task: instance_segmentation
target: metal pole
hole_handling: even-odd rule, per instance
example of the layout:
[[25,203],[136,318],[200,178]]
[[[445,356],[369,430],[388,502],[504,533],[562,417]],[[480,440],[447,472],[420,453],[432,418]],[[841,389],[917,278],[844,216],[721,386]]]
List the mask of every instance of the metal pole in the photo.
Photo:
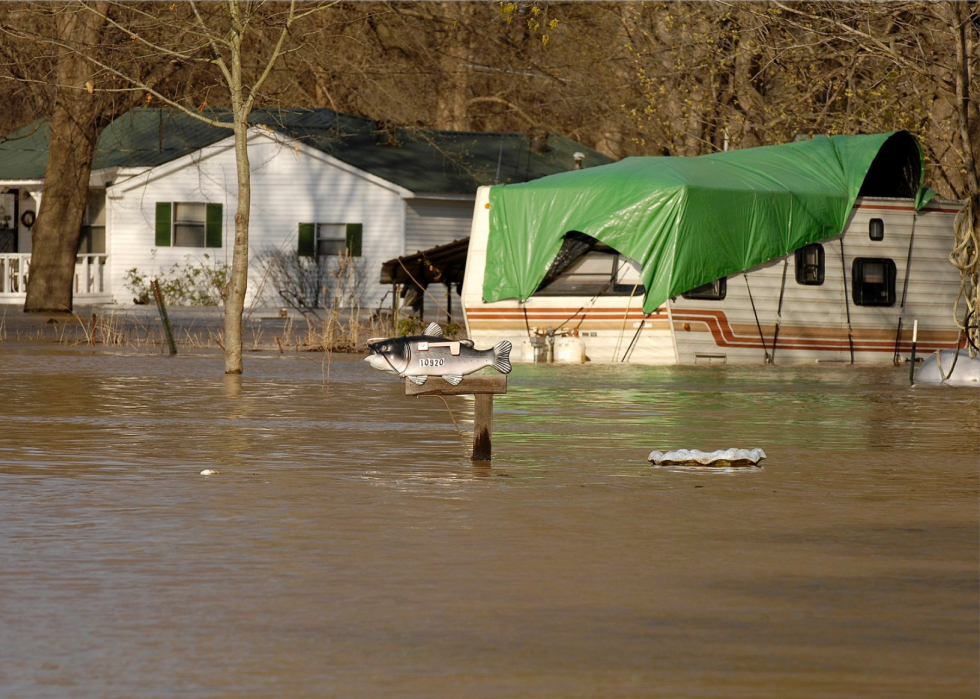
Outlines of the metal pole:
[[781,322],[781,316],[783,304],[786,278],[788,266],[788,257],[784,261],[784,267],[782,275],[782,280],[775,324],[773,343],[773,349],[771,357],[771,363],[775,365],[775,356]]
[[156,279],[152,280],[151,285],[164,328],[170,351],[170,355],[173,356],[177,354],[177,350],[168,315],[158,281]]
[[846,271],[846,267],[843,243],[843,233],[839,240],[840,244],[842,268],[842,280],[844,293],[844,297],[847,316],[848,339],[850,354],[850,364],[854,365],[854,349],[851,322],[849,307],[849,300],[847,288]]
[[893,363],[897,366],[899,362],[901,334],[905,309],[910,274],[911,260],[912,256],[917,213],[914,211],[908,251],[900,310],[900,315],[896,335]]

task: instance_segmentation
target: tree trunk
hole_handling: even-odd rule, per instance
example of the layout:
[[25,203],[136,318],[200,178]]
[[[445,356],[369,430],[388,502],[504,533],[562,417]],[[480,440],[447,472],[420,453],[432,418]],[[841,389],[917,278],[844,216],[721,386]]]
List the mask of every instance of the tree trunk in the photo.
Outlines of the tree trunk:
[[974,82],[974,73],[977,29],[974,21],[980,18],[970,12],[971,8],[964,3],[952,2],[945,4],[949,24],[953,32],[956,58],[954,82],[958,121],[962,146],[965,193],[970,214],[958,219],[956,249],[972,250],[973,265],[958,265],[966,283],[965,287],[967,310],[972,316],[972,325],[964,328],[974,346],[980,343],[980,328],[977,321],[980,316],[980,263],[976,260],[980,254],[980,182],[978,178],[978,159],[980,155],[980,128]]
[[[48,161],[41,204],[33,231],[31,264],[24,311],[28,312],[71,311],[75,264],[82,218],[87,200],[92,161],[101,127],[101,102],[90,90],[95,78],[90,64],[75,51],[62,47],[59,51],[56,75],[57,83],[49,146]],[[96,13],[67,7],[58,21],[58,36],[64,43],[97,46],[105,24],[105,6]]]
[[444,52],[439,60],[442,77],[439,84],[436,118],[437,128],[451,130],[469,130],[469,120],[467,112],[469,94],[469,65],[472,61],[472,25],[475,6],[469,2],[456,2],[443,5],[451,22]]
[[250,211],[250,165],[247,147],[248,129],[247,117],[243,123],[239,118],[236,111],[235,141],[238,187],[238,200],[235,218],[235,234],[231,275],[225,290],[224,298],[225,374],[239,374],[243,373],[242,354],[242,322],[247,284],[249,215]]
[[233,28],[230,39],[231,64],[229,85],[234,123],[234,138],[237,172],[238,196],[231,274],[223,293],[224,298],[225,374],[239,374],[243,373],[242,354],[242,322],[247,285],[249,217],[250,213],[250,165],[247,144],[251,100],[246,103],[243,93],[242,57],[241,53],[243,28],[239,20],[237,5],[231,4],[230,8],[233,21]]

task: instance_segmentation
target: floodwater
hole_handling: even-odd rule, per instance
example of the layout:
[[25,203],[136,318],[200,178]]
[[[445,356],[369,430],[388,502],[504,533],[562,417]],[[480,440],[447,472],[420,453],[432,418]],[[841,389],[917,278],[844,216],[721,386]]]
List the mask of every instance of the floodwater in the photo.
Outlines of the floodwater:
[[[583,366],[517,366],[507,394],[496,398],[492,465],[472,465],[465,450],[473,403],[464,398],[407,398],[402,383],[352,356],[248,354],[243,377],[224,377],[219,354],[186,352],[174,357],[0,345],[0,697],[570,698],[663,697],[668,698],[977,697],[980,659],[980,413],[977,390],[909,386],[903,369]],[[656,469],[645,461],[651,450],[763,447],[768,457],[757,470]]]

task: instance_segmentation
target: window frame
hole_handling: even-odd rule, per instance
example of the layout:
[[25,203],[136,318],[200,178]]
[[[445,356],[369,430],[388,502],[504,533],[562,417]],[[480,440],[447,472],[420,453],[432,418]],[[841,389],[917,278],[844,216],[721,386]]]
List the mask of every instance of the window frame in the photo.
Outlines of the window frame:
[[[104,189],[90,189],[83,215],[76,255],[106,255],[106,232],[107,204],[106,193]],[[101,215],[92,216],[93,205],[97,205],[99,196],[101,199]]]
[[[155,214],[155,243],[157,247],[174,247],[196,249],[219,248],[223,247],[223,205],[219,203],[194,201],[186,201],[174,202],[157,202]],[[205,218],[203,223],[204,233],[203,246],[176,245],[175,230],[177,225],[197,225],[197,221],[177,221],[175,214],[177,205],[201,205],[205,205]]]
[[337,223],[319,223],[315,224],[315,243],[316,257],[339,257],[343,252],[348,250],[348,238],[345,224]]
[[693,288],[681,294],[682,298],[689,300],[723,301],[727,295],[727,276],[724,276],[702,285]]
[[[796,282],[801,285],[814,286],[824,285],[825,279],[825,251],[823,245],[819,243],[814,243],[795,250],[795,274]],[[817,259],[816,263],[806,261],[807,252],[817,252]],[[816,275],[814,279],[807,279],[807,271],[816,269]]]
[[[617,255],[592,249],[578,256],[569,262],[560,273],[541,285],[535,294],[545,296],[584,296],[611,290],[614,284],[614,276],[616,272]],[[587,272],[578,272],[583,267],[589,267]],[[605,268],[604,272],[596,267]]]
[[[172,210],[172,247],[187,247],[191,248],[206,247],[207,237],[207,208],[205,203],[197,202],[174,202]],[[188,237],[196,242],[200,239],[201,245],[193,244],[187,244]],[[178,244],[178,235],[182,238],[183,242]],[[194,216],[189,216],[192,211]]]
[[[851,279],[852,287],[852,299],[856,306],[882,307],[892,307],[896,304],[897,268],[895,262],[889,258],[880,258],[858,257],[852,261]],[[869,282],[866,278],[866,267],[878,264],[882,265],[882,282]],[[877,293],[875,287],[882,287]]]
[[871,218],[869,221],[869,240],[878,242],[884,240],[885,228],[883,219],[879,218]]
[[[325,259],[339,257],[343,249],[352,257],[362,257],[363,223],[347,223],[323,221],[320,222],[302,222],[298,224],[297,247],[297,253],[299,257],[309,257],[315,259]],[[339,243],[340,238],[322,239],[319,232],[321,226],[344,226],[344,246],[335,253],[320,253],[320,244],[322,240],[332,240]]]

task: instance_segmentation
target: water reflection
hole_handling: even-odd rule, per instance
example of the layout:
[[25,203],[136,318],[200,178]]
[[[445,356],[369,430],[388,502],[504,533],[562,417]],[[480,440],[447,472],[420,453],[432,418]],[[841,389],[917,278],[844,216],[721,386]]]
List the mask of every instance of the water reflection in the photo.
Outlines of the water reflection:
[[[463,696],[974,696],[978,678],[978,404],[976,392],[911,390],[902,371],[834,368],[515,367],[508,395],[495,398],[493,463],[472,464],[467,451],[474,404],[462,398],[405,398],[403,385],[351,357],[324,357],[249,355],[244,376],[224,377],[217,353],[150,357],[4,348],[0,416],[0,696],[458,697]],[[760,470],[651,468],[649,451],[762,446],[768,457]]]

